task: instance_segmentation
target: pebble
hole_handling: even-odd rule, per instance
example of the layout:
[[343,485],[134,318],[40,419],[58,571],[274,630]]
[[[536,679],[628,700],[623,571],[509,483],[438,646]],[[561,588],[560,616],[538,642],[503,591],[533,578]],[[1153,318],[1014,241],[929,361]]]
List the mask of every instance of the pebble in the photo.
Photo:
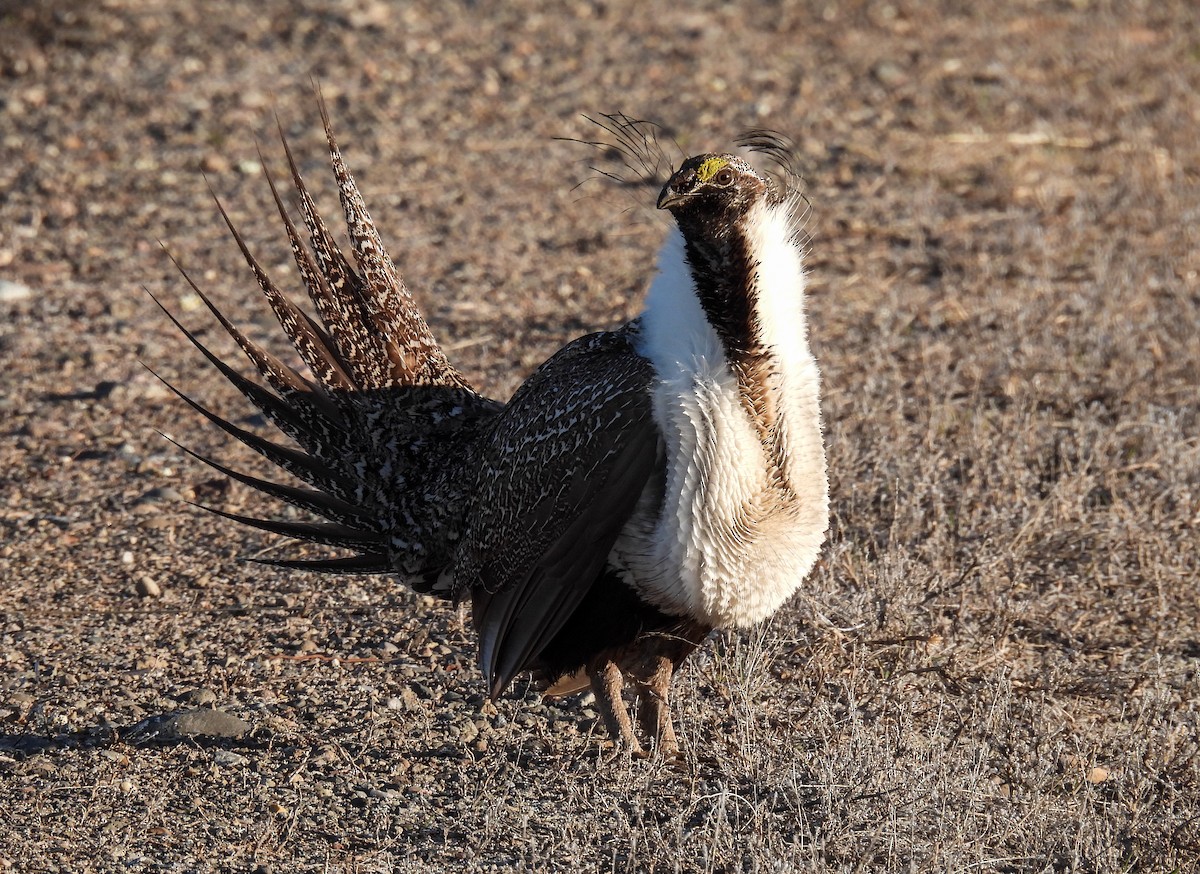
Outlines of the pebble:
[[217,700],[217,695],[210,689],[201,687],[188,690],[177,697],[180,702],[190,704],[197,707],[201,707],[210,705]]
[[337,749],[332,743],[324,746],[312,757],[311,762],[314,764],[328,764],[338,761],[340,757]]
[[147,491],[137,498],[135,502],[137,504],[166,501],[177,502],[185,500],[183,495],[175,488],[171,486],[154,487]]
[[416,697],[425,700],[432,700],[434,696],[432,690],[425,684],[418,682],[413,682],[405,691],[411,690]]
[[216,765],[224,767],[237,767],[246,764],[248,760],[247,757],[238,753],[226,750],[215,750],[213,760]]
[[458,729],[460,740],[465,743],[469,743],[475,740],[479,734],[479,729],[472,720],[466,719],[460,722]]
[[19,282],[8,280],[0,280],[0,302],[5,303],[11,303],[26,300],[34,296],[34,291],[31,287]]
[[160,597],[162,593],[159,585],[153,578],[145,574],[140,574],[136,581],[136,590],[139,596],[144,597]]
[[230,163],[224,156],[218,153],[211,153],[204,156],[201,161],[201,169],[206,173],[217,174],[227,172],[230,168]]
[[51,762],[43,758],[39,758],[30,763],[27,767],[27,770],[42,776],[52,775],[58,771],[58,767]]
[[905,84],[908,80],[908,76],[900,66],[893,62],[884,60],[875,65],[872,72],[876,79],[882,84],[889,87],[896,87]]
[[240,737],[248,733],[251,727],[246,721],[234,715],[215,709],[199,709],[178,714],[173,717],[173,727],[178,734],[186,736],[201,735],[217,737]]

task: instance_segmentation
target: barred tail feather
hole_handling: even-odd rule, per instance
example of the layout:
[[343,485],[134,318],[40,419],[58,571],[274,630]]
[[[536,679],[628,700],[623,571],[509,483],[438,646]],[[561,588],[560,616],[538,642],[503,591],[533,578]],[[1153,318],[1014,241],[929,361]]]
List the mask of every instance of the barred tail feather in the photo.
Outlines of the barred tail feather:
[[[352,369],[349,363],[340,355],[340,351],[331,333],[342,317],[326,281],[301,237],[284,203],[272,174],[268,171],[263,171],[288,238],[294,261],[308,295],[323,322],[324,326],[308,320],[338,363],[338,369],[347,386],[353,386],[353,381],[349,375]],[[265,168],[267,163],[260,150],[260,161]],[[281,140],[283,135],[280,128]]]
[[[346,372],[339,357],[330,348],[322,331],[277,288],[255,258],[218,198],[214,195],[214,200],[225,223],[282,327],[306,365],[322,384],[331,388],[348,390],[356,387]],[[206,299],[207,306],[236,339],[237,333]],[[271,377],[270,371],[264,371],[264,376]]]
[[319,104],[333,169],[348,231],[361,277],[366,307],[374,326],[384,338],[390,366],[390,379],[399,384],[452,386],[466,388],[467,384],[449,362],[425,321],[387,252],[356,184],[346,167],[332,130],[327,108],[322,100]]
[[321,281],[309,286],[310,296],[321,318],[325,322],[343,360],[348,364],[355,382],[360,388],[371,389],[390,387],[396,385],[384,363],[388,358],[381,336],[375,331],[365,302],[360,280],[337,245],[320,216],[315,203],[304,182],[287,141],[283,138],[282,143],[300,203],[302,217],[306,226]]

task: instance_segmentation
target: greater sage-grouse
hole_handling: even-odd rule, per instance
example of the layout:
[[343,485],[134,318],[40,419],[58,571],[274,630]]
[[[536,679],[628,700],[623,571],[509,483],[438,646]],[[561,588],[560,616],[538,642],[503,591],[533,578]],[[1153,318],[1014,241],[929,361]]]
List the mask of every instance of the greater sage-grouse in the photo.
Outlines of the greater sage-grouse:
[[[348,262],[323,222],[284,142],[308,239],[307,247],[269,178],[298,269],[318,318],[313,319],[280,292],[253,257],[222,207],[222,214],[276,316],[309,371],[307,376],[245,337],[191,284],[270,386],[270,390],[232,369],[171,316],[184,335],[297,447],[275,443],[233,424],[182,394],[184,400],[215,424],[306,484],[302,487],[259,479],[196,456],[233,479],[325,518],[324,522],[273,521],[214,511],[262,530],[349,550],[337,557],[270,561],[278,566],[344,573],[384,573],[448,600],[470,599],[483,676],[493,698],[526,670],[552,695],[592,688],[607,728],[619,745],[642,750],[621,693],[628,680],[637,696],[639,721],[649,742],[666,755],[679,750],[668,706],[672,673],[713,629],[746,626],[771,616],[798,587],[817,559],[827,528],[827,484],[819,408],[819,373],[806,339],[801,197],[780,139],[755,131],[738,143],[773,158],[784,173],[762,174],[733,154],[701,154],[681,162],[656,201],[676,219],[641,315],[621,327],[575,339],[538,368],[505,404],[480,395],[447,360],[392,263],[324,118],[326,134],[355,262]],[[626,153],[645,164],[650,143],[638,123],[613,115],[603,123]]]

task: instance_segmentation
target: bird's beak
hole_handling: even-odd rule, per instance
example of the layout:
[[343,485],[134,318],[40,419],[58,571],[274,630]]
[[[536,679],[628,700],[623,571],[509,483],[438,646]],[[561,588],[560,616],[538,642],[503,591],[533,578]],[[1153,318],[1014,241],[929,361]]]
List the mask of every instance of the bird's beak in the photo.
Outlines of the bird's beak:
[[657,209],[668,209],[682,202],[688,195],[684,193],[672,190],[669,183],[663,189],[657,201]]
[[694,184],[694,174],[689,173],[685,176],[680,173],[675,173],[662,189],[657,202],[657,209],[669,209],[680,204],[691,195]]

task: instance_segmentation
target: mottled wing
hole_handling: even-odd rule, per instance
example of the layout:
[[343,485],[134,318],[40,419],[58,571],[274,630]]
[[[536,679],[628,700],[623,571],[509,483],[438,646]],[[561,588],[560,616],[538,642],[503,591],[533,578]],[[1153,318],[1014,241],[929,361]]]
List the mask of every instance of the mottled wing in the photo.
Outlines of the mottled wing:
[[486,455],[476,502],[470,515],[455,575],[456,586],[472,591],[475,623],[479,631],[481,664],[492,696],[500,694],[519,671],[528,668],[576,609],[601,571],[617,538],[647,484],[661,464],[658,432],[653,423],[649,387],[653,374],[648,362],[632,349],[628,331],[592,335],[575,341],[547,362],[520,389],[502,415]]

